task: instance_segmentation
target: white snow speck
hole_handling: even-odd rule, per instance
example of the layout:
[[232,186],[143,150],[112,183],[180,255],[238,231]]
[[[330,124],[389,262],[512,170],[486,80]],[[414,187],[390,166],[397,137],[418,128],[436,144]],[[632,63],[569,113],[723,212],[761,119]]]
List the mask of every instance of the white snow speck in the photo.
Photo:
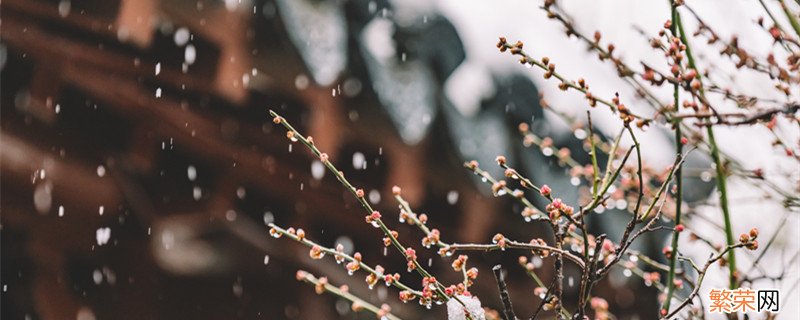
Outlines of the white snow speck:
[[190,33],[188,29],[184,27],[177,29],[174,35],[174,40],[176,45],[181,46],[186,45],[184,44],[188,43],[190,37]]
[[351,254],[355,251],[353,240],[350,238],[346,236],[340,236],[335,239],[334,243],[339,244],[341,244],[343,248],[343,252],[346,254]]
[[535,268],[539,268],[542,267],[543,263],[543,259],[537,256],[533,256],[531,260]]
[[97,168],[97,175],[100,177],[104,177],[106,172],[106,170],[104,166],[103,165],[99,165]]
[[623,275],[626,277],[631,277],[632,275],[632,271],[629,269],[624,269],[623,271]]
[[190,181],[195,181],[197,177],[197,172],[196,168],[192,165],[189,165],[187,168],[187,176]]
[[380,192],[377,190],[374,189],[369,192],[368,196],[370,203],[374,204],[378,204],[380,202],[381,198]]
[[58,12],[61,17],[65,17],[68,16],[71,10],[71,1],[69,0],[61,0],[58,5]]
[[309,85],[309,78],[305,75],[303,74],[299,74],[295,79],[295,86],[298,90],[302,90],[306,89]]
[[581,139],[582,140],[587,138],[588,136],[586,131],[582,129],[579,128],[574,131],[574,135],[577,139]]
[[96,236],[97,244],[101,246],[107,244],[110,238],[111,234],[111,229],[107,227],[103,228],[100,228],[96,230]]
[[273,222],[274,220],[274,215],[269,211],[268,211],[264,213],[263,218],[265,225],[267,225]]
[[155,75],[159,75],[161,71],[161,63],[157,63],[155,66]]
[[36,210],[41,214],[45,214],[49,212],[51,208],[52,204],[52,196],[53,182],[48,181],[38,184],[34,190],[33,197],[33,203]]
[[230,221],[231,222],[235,221],[237,217],[237,215],[236,211],[232,210],[228,210],[225,215],[226,220]]
[[95,269],[93,273],[93,280],[96,285],[99,285],[101,282],[102,284],[103,276],[101,270],[97,269]]
[[186,64],[188,65],[192,65],[196,60],[197,55],[196,48],[191,44],[190,44],[186,46],[184,54],[184,59]]
[[193,199],[196,200],[196,201],[201,199],[202,195],[202,190],[199,186],[195,186],[193,189]]
[[356,152],[353,154],[352,163],[354,168],[358,170],[359,169],[366,169],[366,159],[364,154],[360,152]]
[[452,205],[456,204],[459,198],[459,194],[458,191],[452,190],[448,192],[447,197],[447,202],[451,205]]
[[323,178],[325,174],[325,167],[323,163],[322,165],[322,162],[318,160],[314,160],[311,165],[311,173],[313,178],[317,180],[319,180]]

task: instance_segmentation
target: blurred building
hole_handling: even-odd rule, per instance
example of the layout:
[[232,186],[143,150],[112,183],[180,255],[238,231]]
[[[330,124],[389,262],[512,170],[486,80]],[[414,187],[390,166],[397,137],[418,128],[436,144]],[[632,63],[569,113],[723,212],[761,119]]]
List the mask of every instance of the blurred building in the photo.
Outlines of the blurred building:
[[[503,173],[491,163],[497,154],[507,154],[527,172],[561,189],[572,189],[567,172],[540,152],[522,148],[515,126],[529,122],[538,133],[556,137],[556,145],[570,147],[576,157],[587,157],[580,142],[569,134],[556,132],[545,123],[536,89],[527,77],[494,73],[484,66],[466,62],[459,34],[445,18],[428,9],[376,1],[260,0],[256,1],[62,0],[7,0],[2,2],[1,95],[2,229],[2,317],[12,319],[207,319],[356,318],[346,306],[293,280],[296,268],[327,275],[334,284],[350,284],[351,291],[377,303],[386,300],[401,317],[423,318],[422,309],[400,303],[392,289],[368,290],[360,277],[350,277],[332,261],[311,261],[304,246],[268,238],[265,222],[305,228],[311,238],[332,246],[338,241],[364,253],[365,260],[387,266],[404,266],[402,259],[389,253],[385,258],[379,235],[363,224],[363,214],[331,175],[301,145],[290,145],[283,131],[272,124],[266,110],[274,109],[313,137],[353,182],[368,191],[368,198],[390,216],[397,211],[390,188],[399,184],[414,206],[423,209],[448,240],[486,242],[496,229],[521,238],[544,235],[545,229],[519,224],[518,208],[489,194],[487,187],[460,167],[464,159],[478,159],[496,177]],[[532,282],[513,270],[520,280],[510,285],[523,315],[533,311]],[[651,293],[639,296],[632,288],[619,288],[639,305],[627,306],[645,313],[657,308]],[[475,290],[488,298],[484,304],[497,307],[493,280],[480,282]],[[430,254],[433,270],[450,280],[449,264]],[[475,261],[515,263],[517,257],[486,254]],[[416,244],[420,235],[407,226],[397,226],[406,241]],[[436,310],[423,317],[440,318],[444,310]]]

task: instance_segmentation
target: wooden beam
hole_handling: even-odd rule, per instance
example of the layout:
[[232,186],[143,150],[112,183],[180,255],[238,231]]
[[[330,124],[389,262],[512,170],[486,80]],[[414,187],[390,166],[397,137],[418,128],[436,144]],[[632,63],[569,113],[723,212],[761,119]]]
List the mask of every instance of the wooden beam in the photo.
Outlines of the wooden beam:
[[150,46],[153,38],[153,34],[157,20],[157,5],[156,0],[122,0],[120,4],[121,7],[117,15],[115,22],[118,38],[123,41],[129,41],[141,48],[146,48]]
[[126,53],[114,48],[99,49],[96,45],[91,45],[50,32],[33,21],[19,15],[5,14],[3,18],[3,26],[0,31],[3,40],[14,50],[26,53],[39,63],[48,63],[56,74],[57,69],[66,65],[85,65],[121,76],[145,79],[159,85],[167,86],[178,89],[184,88],[189,93],[202,93],[212,91],[214,87],[213,83],[207,79],[183,73],[179,70],[163,69],[159,75],[155,75],[156,57],[135,58],[133,52]]

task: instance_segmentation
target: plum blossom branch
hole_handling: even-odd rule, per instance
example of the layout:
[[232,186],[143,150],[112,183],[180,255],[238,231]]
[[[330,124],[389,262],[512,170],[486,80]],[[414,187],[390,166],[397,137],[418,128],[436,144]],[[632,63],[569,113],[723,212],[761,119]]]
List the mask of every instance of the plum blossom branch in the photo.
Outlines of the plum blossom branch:
[[306,238],[305,233],[302,229],[295,230],[294,228],[284,229],[270,222],[270,234],[277,238],[285,236],[310,248],[309,255],[312,259],[322,259],[326,253],[333,256],[338,263],[348,262],[345,266],[349,274],[361,269],[366,271],[369,275],[365,281],[372,287],[378,280],[384,280],[386,284],[394,286],[415,296],[422,296],[421,292],[413,289],[399,281],[400,275],[396,273],[392,274],[385,272],[384,268],[378,265],[374,269],[362,261],[361,254],[357,252],[353,256],[344,253],[342,246],[337,244],[337,249],[333,249],[322,246],[317,243]]
[[[370,205],[366,200],[362,189],[357,189],[344,177],[344,173],[336,168],[330,161],[328,155],[320,151],[314,144],[312,137],[305,137],[298,131],[284,118],[270,109],[269,113],[273,118],[273,123],[282,125],[287,131],[287,137],[291,142],[300,141],[332,172],[337,179],[356,199],[367,212],[366,221],[383,232],[388,240],[401,254],[408,262],[409,271],[414,270],[426,279],[430,280],[434,291],[435,291],[440,299],[447,301],[452,298],[459,302],[463,307],[467,305],[456,296],[446,294],[444,290],[445,286],[436,280],[417,260],[415,250],[411,248],[406,248],[398,241],[396,235],[384,223],[381,218],[381,214]],[[468,314],[468,318],[472,317]]]
[[317,294],[321,294],[327,292],[347,300],[351,302],[351,309],[356,312],[364,310],[368,311],[374,314],[380,319],[397,320],[401,320],[400,318],[391,313],[391,309],[387,304],[383,304],[380,308],[350,293],[346,284],[339,287],[330,284],[326,277],[317,277],[303,270],[298,270],[296,274],[297,280],[305,282],[314,285]]

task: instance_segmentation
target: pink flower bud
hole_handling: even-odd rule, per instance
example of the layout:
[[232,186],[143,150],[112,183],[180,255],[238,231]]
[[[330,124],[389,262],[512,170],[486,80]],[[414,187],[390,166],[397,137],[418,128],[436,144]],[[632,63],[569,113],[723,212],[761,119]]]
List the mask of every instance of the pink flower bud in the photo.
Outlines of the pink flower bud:
[[415,260],[416,258],[416,253],[414,249],[409,247],[410,248],[406,248],[405,253],[407,260]]
[[549,197],[551,193],[551,189],[548,185],[544,185],[540,188],[540,192],[543,196],[548,197]]

